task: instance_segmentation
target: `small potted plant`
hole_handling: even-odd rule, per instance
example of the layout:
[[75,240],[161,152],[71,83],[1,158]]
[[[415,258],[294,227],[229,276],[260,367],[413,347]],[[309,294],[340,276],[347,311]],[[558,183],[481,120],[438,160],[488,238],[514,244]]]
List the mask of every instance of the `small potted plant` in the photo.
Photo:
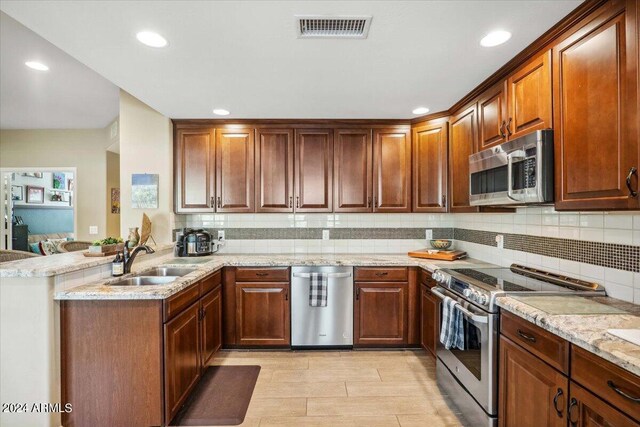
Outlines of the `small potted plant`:
[[122,251],[124,247],[124,242],[122,238],[118,237],[108,237],[101,240],[96,240],[89,248],[89,252],[92,253],[113,254],[117,252]]

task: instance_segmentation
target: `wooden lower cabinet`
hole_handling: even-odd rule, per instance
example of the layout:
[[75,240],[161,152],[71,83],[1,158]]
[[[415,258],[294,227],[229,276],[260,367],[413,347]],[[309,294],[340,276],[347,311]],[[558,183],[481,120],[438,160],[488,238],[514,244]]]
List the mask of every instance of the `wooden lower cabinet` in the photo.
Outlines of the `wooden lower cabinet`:
[[199,379],[201,371],[200,339],[200,303],[196,302],[180,314],[164,325],[165,369],[165,420],[169,421],[174,417]]
[[501,335],[500,341],[499,380],[499,427],[537,427],[541,426],[556,427],[567,427],[567,412],[566,407],[569,390],[569,381],[567,377],[508,339]]
[[637,427],[639,423],[630,418],[598,397],[572,381],[568,410],[569,424],[572,427]]
[[408,282],[355,282],[354,322],[354,346],[374,345],[379,346],[405,346],[408,341],[408,317],[407,313],[408,299],[407,290]]
[[435,358],[436,354],[436,348],[439,337],[439,299],[431,293],[431,287],[424,283],[421,284],[420,311],[421,333],[421,347],[430,352]]
[[237,283],[235,289],[236,315],[236,344],[243,346],[290,346],[290,318],[289,283],[247,282],[245,283]]
[[214,354],[221,348],[222,342],[222,307],[221,286],[218,286],[216,289],[204,296],[201,300],[202,317],[201,340],[201,357],[203,368],[207,364]]

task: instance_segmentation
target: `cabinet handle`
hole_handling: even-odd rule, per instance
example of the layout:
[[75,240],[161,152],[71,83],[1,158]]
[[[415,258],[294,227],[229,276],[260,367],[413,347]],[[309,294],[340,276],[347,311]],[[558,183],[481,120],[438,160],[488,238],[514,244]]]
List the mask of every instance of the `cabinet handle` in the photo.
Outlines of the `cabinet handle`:
[[264,272],[257,272],[256,275],[260,277],[263,277],[268,275],[268,273]]
[[506,138],[506,132],[503,131],[503,127],[504,128],[506,124],[505,121],[502,121],[499,128],[499,133],[502,138]]
[[285,301],[288,301],[288,291],[285,291]]
[[560,388],[558,388],[553,400],[554,409],[556,410],[558,416],[562,419],[563,415],[562,407],[558,408],[558,402],[559,398],[563,395],[563,390]]
[[388,272],[379,272],[375,273],[375,275],[379,277],[388,275]]
[[204,320],[206,317],[206,311],[203,307],[202,309],[202,319]]
[[606,384],[618,394],[636,403],[640,403],[640,397],[635,397],[628,394],[616,386],[614,382],[612,380],[608,380]]
[[221,198],[219,195],[217,198],[217,207],[220,208],[221,208]]
[[360,290],[359,286],[357,289],[356,287],[356,300],[359,300]]
[[215,207],[215,203],[214,198],[215,200],[214,196],[211,196],[210,201],[210,207],[213,208]]
[[509,118],[509,120],[505,127],[507,132],[507,136],[511,136],[513,133],[510,128],[512,122],[512,118]]
[[633,190],[631,183],[631,177],[637,173],[637,171],[636,167],[631,167],[626,179],[626,184],[629,191],[629,196],[634,198],[638,195],[638,191]]
[[442,207],[446,207],[446,195],[442,195]]
[[517,332],[519,336],[529,341],[534,343],[536,342],[536,338],[533,336],[525,333],[518,329]]
[[570,424],[572,427],[576,427],[578,425],[579,417],[579,413],[577,413],[578,418],[574,421],[573,416],[573,408],[577,408],[578,402],[576,398],[571,398],[570,404],[568,410],[568,415]]
[[291,195],[289,198],[289,208],[292,208],[293,206],[293,198]]
[[377,196],[374,196],[373,199],[373,203],[374,207],[378,207],[377,205],[378,201]]
[[299,196],[296,196],[296,208],[299,208],[300,206],[300,200]]
[[367,200],[367,207],[369,207],[370,208],[372,204],[372,200],[371,197],[368,197]]

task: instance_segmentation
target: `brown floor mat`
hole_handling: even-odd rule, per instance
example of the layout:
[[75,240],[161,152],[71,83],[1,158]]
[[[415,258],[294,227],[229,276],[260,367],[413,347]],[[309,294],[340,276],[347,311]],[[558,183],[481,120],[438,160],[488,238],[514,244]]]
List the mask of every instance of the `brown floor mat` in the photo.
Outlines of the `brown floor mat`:
[[210,366],[206,370],[201,379],[182,409],[175,418],[171,426],[203,426],[238,425],[243,423],[260,370],[260,366]]

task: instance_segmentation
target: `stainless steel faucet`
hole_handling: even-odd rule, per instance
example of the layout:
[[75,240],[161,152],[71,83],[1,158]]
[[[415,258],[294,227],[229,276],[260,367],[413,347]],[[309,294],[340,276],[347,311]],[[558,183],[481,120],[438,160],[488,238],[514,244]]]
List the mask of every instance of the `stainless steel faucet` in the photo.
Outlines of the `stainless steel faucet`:
[[139,252],[144,250],[147,254],[151,254],[155,252],[152,248],[146,245],[142,245],[135,247],[130,253],[128,246],[129,242],[128,239],[125,243],[123,250],[124,274],[131,273],[131,267],[136,257]]

